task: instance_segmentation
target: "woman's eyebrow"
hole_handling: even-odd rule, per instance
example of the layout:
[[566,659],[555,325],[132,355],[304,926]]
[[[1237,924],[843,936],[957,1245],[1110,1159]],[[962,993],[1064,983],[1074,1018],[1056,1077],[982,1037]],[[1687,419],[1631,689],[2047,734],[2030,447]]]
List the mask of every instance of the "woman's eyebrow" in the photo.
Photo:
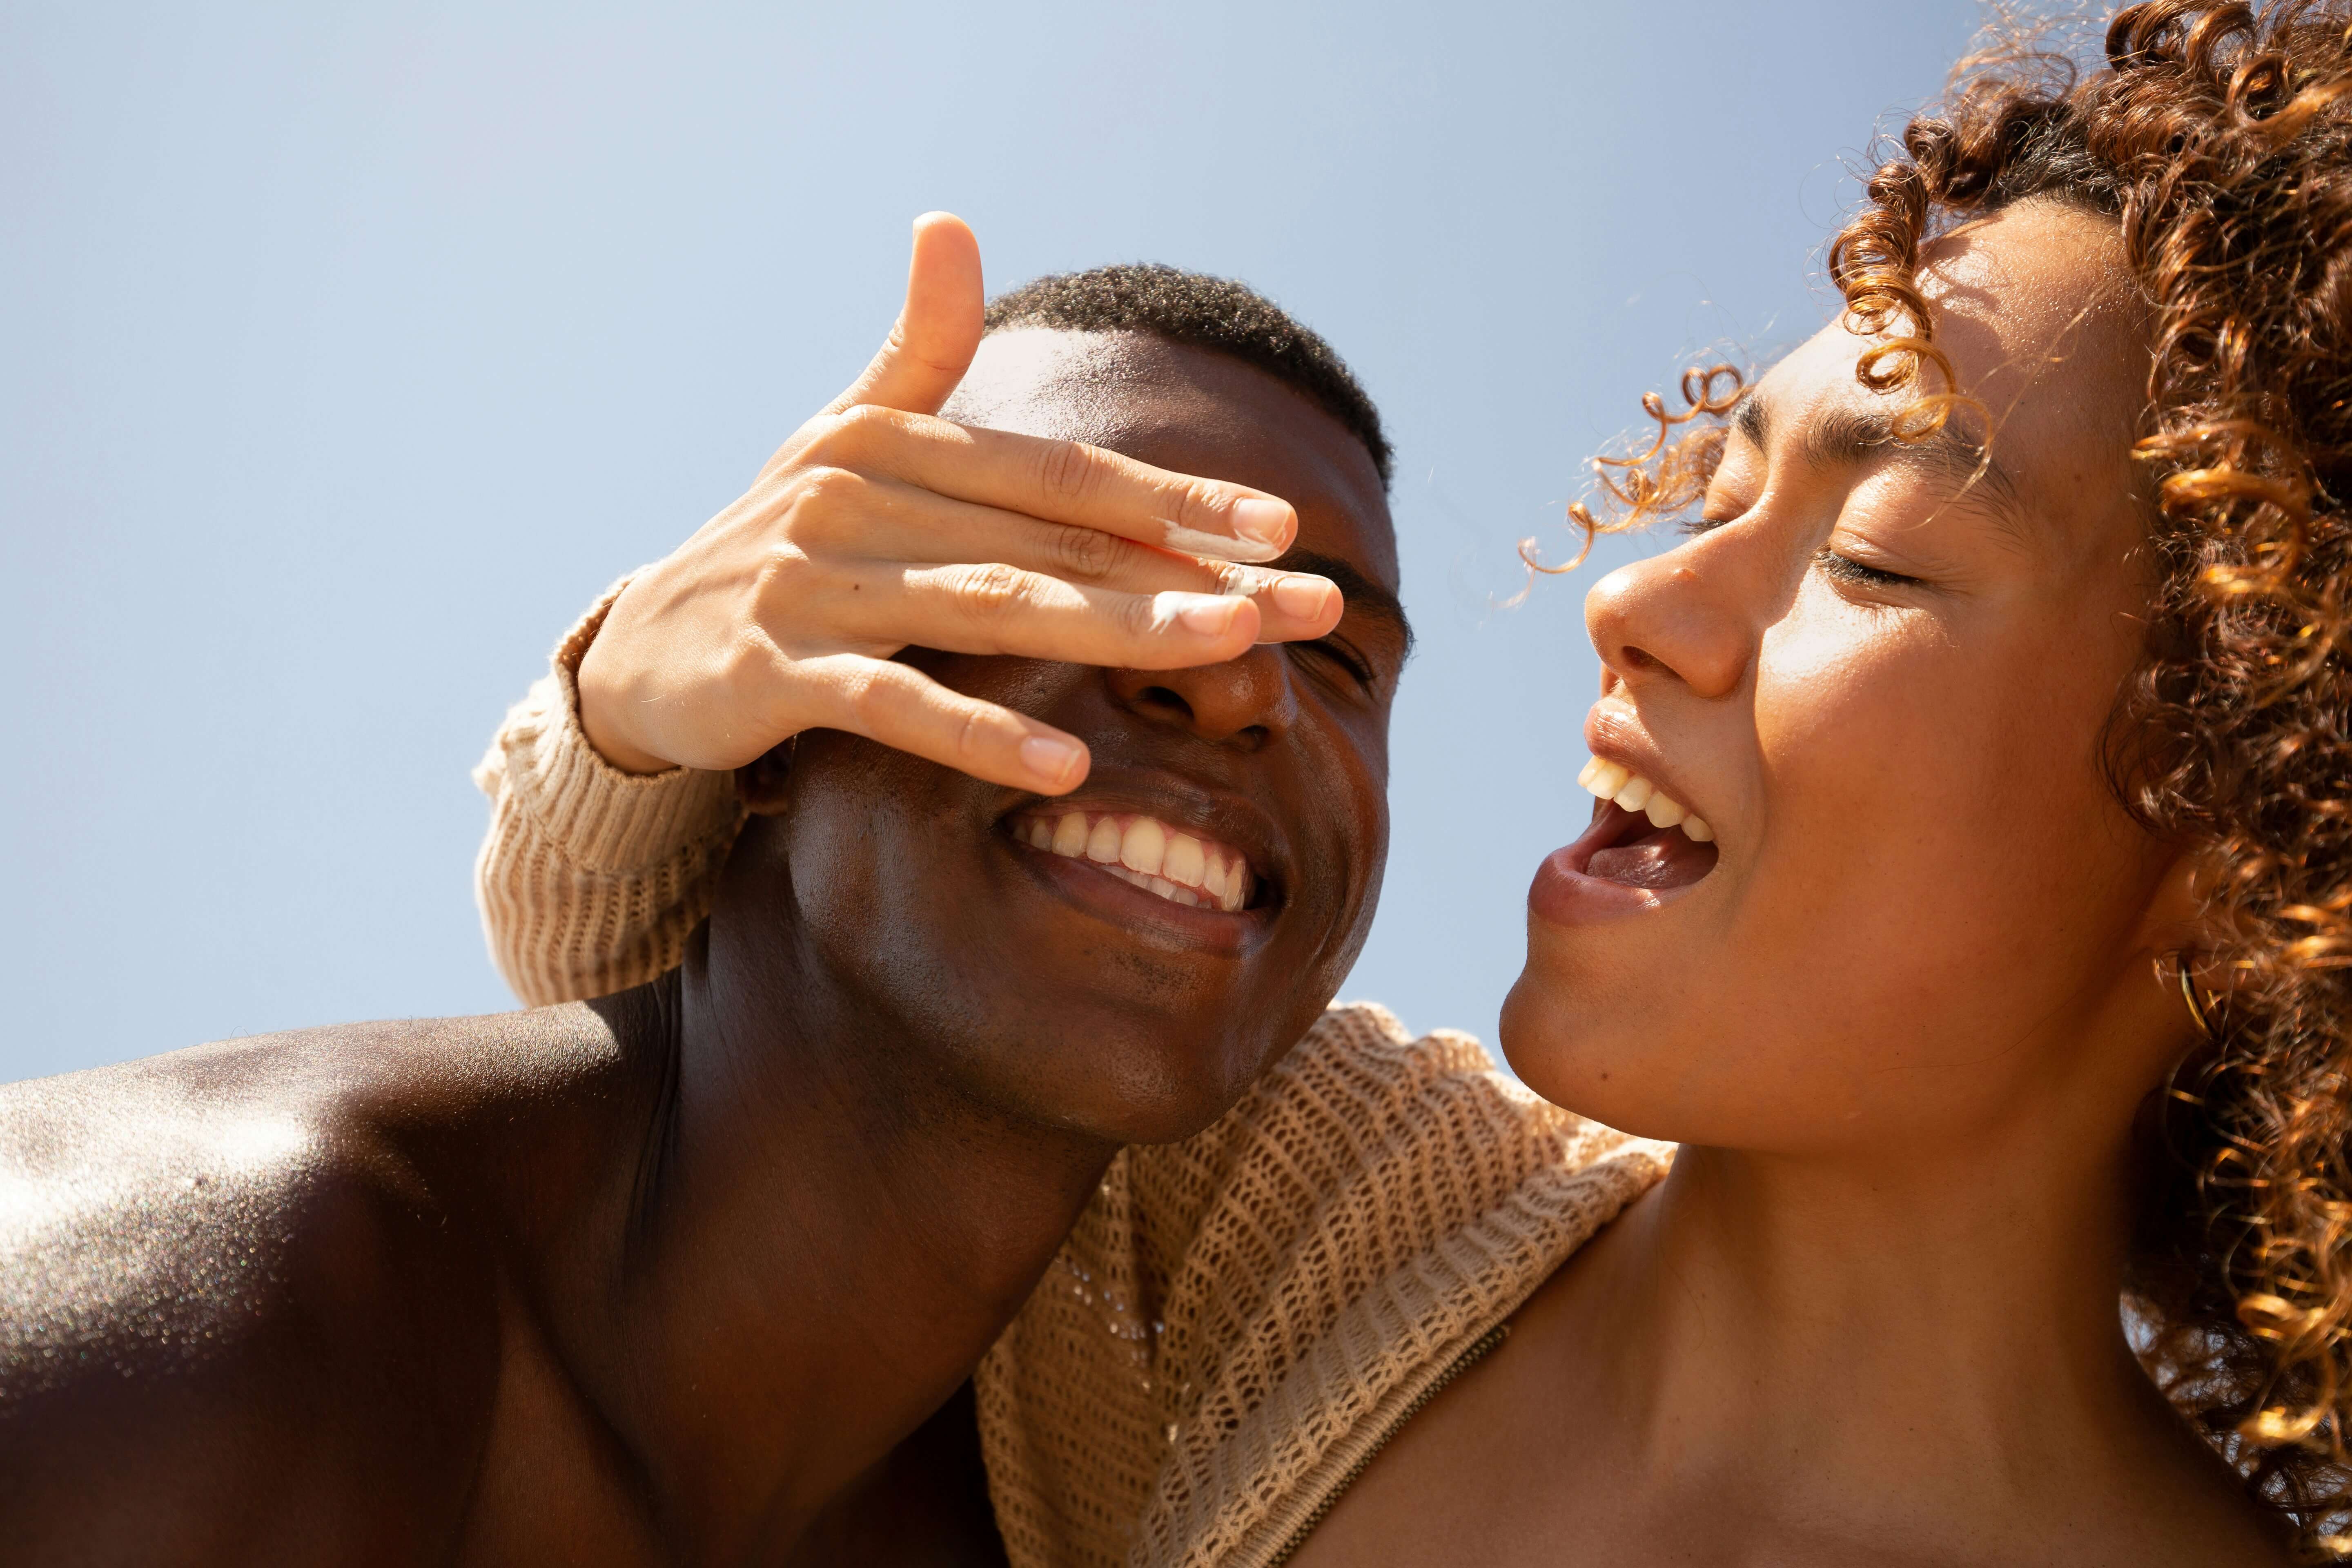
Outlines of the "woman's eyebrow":
[[1736,433],[1760,450],[1765,447],[1769,432],[1769,414],[1756,389],[1750,388],[1740,395],[1729,416],[1731,427]]
[[[1808,466],[1822,469],[1846,468],[1879,459],[1907,468],[1956,487],[1956,499],[1975,500],[1994,522],[2022,544],[2030,537],[2015,474],[1997,460],[1987,446],[1948,419],[1923,437],[1898,437],[1892,416],[1878,411],[1836,406],[1813,418],[1802,431],[1801,454]],[[1741,396],[1728,416],[1734,432],[1763,451],[1773,423],[1769,405],[1753,390]]]

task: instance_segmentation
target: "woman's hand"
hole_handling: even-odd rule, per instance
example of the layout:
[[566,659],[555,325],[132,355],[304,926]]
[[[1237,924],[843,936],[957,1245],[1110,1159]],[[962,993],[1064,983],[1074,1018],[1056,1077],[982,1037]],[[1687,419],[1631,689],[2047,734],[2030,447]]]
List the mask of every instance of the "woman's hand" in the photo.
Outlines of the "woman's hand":
[[1341,595],[1327,579],[1238,564],[1274,559],[1290,545],[1297,521],[1286,502],[1239,486],[1167,472],[1097,447],[957,425],[934,416],[963,376],[982,337],[982,298],[978,245],[961,220],[938,213],[918,220],[905,308],[884,347],[856,383],[786,441],[749,491],[662,562],[635,576],[614,602],[578,670],[583,725],[599,753],[628,772],[741,767],[804,728],[846,730],[995,783],[1058,795],[1084,781],[1089,758],[1076,739],[1012,710],[955,693],[891,657],[907,646],[1136,668],[1180,668],[1235,658],[1255,642],[1320,637],[1339,621]]

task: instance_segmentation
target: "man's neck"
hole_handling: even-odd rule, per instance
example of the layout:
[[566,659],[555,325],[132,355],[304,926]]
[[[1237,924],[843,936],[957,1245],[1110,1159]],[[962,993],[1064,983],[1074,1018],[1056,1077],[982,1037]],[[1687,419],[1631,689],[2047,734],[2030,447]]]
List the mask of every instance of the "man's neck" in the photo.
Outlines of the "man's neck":
[[790,1542],[833,1495],[888,1452],[962,1384],[1028,1296],[1098,1183],[1114,1148],[1022,1120],[979,1102],[954,1079],[952,1042],[914,1037],[800,954],[743,973],[699,947],[652,1010],[670,1058],[626,1219],[604,1273],[613,1291],[599,1385],[615,1427],[646,1468],[656,1510],[702,1554],[733,1559],[773,1553]]

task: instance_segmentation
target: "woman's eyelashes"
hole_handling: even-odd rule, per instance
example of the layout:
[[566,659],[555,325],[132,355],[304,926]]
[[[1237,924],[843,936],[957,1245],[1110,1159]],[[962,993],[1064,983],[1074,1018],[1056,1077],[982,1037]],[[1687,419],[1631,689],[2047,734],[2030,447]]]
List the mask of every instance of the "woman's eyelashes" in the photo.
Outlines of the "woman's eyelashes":
[[1885,589],[1920,585],[1920,580],[1871,566],[1826,547],[1815,553],[1814,564],[1829,578],[1858,587]]
[[[1811,563],[1828,577],[1850,586],[1879,590],[1926,587],[1924,580],[1875,567],[1826,546],[1815,552]],[[1679,526],[1686,535],[1701,536],[1741,519],[1748,509],[1737,503],[1720,503],[1695,517],[1686,517]]]

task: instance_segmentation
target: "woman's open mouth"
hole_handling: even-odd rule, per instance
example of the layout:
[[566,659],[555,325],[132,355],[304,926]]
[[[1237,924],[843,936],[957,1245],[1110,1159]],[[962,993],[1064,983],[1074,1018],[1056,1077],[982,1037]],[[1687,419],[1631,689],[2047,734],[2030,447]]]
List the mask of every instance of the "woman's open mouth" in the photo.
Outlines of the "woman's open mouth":
[[1532,912],[1554,924],[1596,924],[1656,908],[1702,881],[1714,869],[1719,856],[1711,826],[1620,764],[1595,761],[1579,779],[1601,800],[1587,832],[1545,858],[1528,894]]
[[1604,802],[1591,829],[1563,853],[1581,851],[1582,865],[1573,868],[1585,877],[1631,889],[1662,891],[1685,887],[1703,879],[1715,866],[1718,854],[1712,841],[1694,841],[1680,825],[1659,827],[1645,816],[1612,802]]

